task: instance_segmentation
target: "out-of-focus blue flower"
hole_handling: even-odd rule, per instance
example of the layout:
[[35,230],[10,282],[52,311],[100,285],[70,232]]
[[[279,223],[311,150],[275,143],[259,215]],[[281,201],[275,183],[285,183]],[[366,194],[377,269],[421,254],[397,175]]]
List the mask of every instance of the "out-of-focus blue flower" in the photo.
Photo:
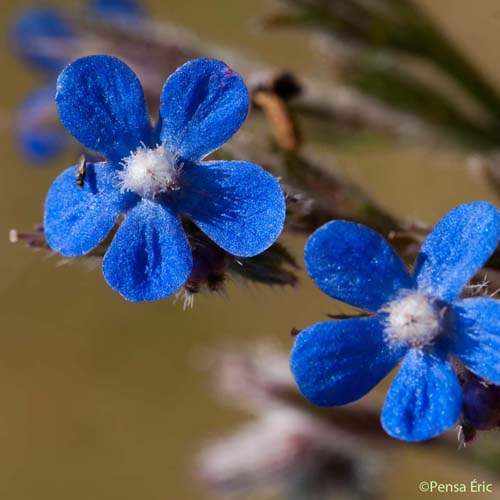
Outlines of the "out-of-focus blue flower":
[[75,31],[63,10],[46,7],[34,7],[25,11],[16,19],[10,32],[10,39],[15,51],[25,62],[36,70],[49,75],[57,74],[65,65],[64,51],[66,44],[73,43],[76,35]]
[[17,113],[16,129],[18,145],[28,160],[35,162],[42,162],[60,153],[68,144],[71,138],[58,121],[54,97],[55,92],[53,86],[40,87],[29,95]]
[[48,193],[45,210],[45,227],[47,240],[51,248],[66,256],[79,256],[88,253],[107,237],[121,215],[125,216],[103,258],[103,274],[109,285],[127,299],[133,301],[157,300],[172,294],[187,281],[192,269],[192,253],[179,216],[186,215],[214,242],[229,253],[238,256],[251,256],[261,253],[276,240],[283,228],[285,213],[284,194],[277,180],[258,165],[240,161],[201,161],[224,143],[241,127],[249,108],[248,92],[242,79],[221,61],[206,59],[193,60],[180,67],[166,82],[161,96],[159,125],[155,128],[151,127],[141,84],[131,69],[118,59],[108,56],[89,56],[75,61],[62,72],[58,79],[56,99],[63,124],[83,145],[106,158],[107,162],[87,165],[86,176],[82,189],[75,181],[75,167],[70,167],[57,178]]
[[109,19],[112,18],[126,20],[134,20],[145,17],[145,13],[140,3],[135,0],[88,0],[88,8],[90,13],[96,16],[101,16]]
[[[74,53],[81,53],[82,35],[74,25],[71,19],[63,9],[44,7],[32,7],[17,17],[10,31],[10,41],[14,51],[25,63],[45,76],[49,83],[31,93],[17,112],[17,139],[23,153],[31,162],[43,163],[52,159],[70,143],[71,139],[57,121],[49,118],[57,115],[54,98],[55,92],[55,80],[58,74],[74,57]],[[88,0],[86,7],[86,12],[90,18],[94,17],[115,22],[132,22],[145,16],[140,4],[133,0]]]
[[362,397],[376,385],[402,360],[402,365],[389,390],[382,412],[382,426],[391,436],[408,441],[424,440],[438,435],[455,424],[461,412],[462,398],[461,387],[449,358],[451,354],[480,378],[500,384],[500,302],[487,298],[459,299],[461,292],[472,277],[479,271],[496,247],[500,236],[500,212],[487,202],[475,202],[456,207],[442,219],[426,239],[417,258],[413,276],[409,275],[397,254],[379,234],[362,225],[341,221],[332,221],[315,232],[306,244],[305,259],[308,272],[319,288],[334,298],[374,313],[368,317],[318,323],[298,334],[291,356],[291,367],[301,392],[310,401],[323,406],[343,405]]
[[[10,40],[14,50],[25,62],[36,70],[55,77],[70,61],[75,54],[70,50],[77,46],[81,34],[72,19],[64,9],[60,9],[48,7],[32,7],[25,11],[16,18],[10,31]],[[90,19],[94,18],[110,21],[132,21],[144,18],[144,12],[140,4],[134,0],[88,0],[84,10]]]

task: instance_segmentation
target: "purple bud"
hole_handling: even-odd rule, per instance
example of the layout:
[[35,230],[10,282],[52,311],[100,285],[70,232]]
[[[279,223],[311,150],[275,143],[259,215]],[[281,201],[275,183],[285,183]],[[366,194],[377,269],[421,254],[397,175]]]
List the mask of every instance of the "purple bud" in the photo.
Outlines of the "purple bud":
[[464,423],[478,430],[486,430],[498,427],[500,420],[500,387],[495,385],[490,384],[474,377],[472,378],[463,385],[463,417]]

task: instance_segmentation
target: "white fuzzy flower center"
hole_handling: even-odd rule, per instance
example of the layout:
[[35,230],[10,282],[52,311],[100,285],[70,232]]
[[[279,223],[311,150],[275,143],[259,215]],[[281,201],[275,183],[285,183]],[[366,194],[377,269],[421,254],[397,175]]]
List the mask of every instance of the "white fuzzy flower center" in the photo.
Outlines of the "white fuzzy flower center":
[[174,156],[162,145],[153,149],[142,146],[139,148],[128,157],[123,160],[122,164],[124,168],[118,172],[119,186],[122,191],[132,191],[143,197],[154,197],[163,192],[178,189],[178,183],[179,173],[182,167]]
[[408,344],[415,347],[422,347],[431,344],[440,333],[442,313],[425,294],[414,292],[402,298],[389,303],[383,310],[388,316],[385,326],[385,333],[391,342]]

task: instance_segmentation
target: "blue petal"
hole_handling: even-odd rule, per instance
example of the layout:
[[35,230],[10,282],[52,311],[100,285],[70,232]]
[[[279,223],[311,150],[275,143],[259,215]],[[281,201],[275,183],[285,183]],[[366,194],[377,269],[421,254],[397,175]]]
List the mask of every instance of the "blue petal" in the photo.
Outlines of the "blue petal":
[[169,77],[163,89],[160,105],[161,121],[161,140],[177,155],[186,160],[198,161],[225,143],[241,126],[247,116],[249,105],[248,91],[241,77],[235,73],[223,62],[211,59],[196,59],[185,64]]
[[62,12],[56,9],[41,7],[36,7],[28,10],[17,19],[10,32],[11,41],[17,53],[38,70],[53,74],[61,70],[66,63],[66,58],[53,49],[59,47],[64,47],[75,35],[71,25]]
[[140,3],[134,0],[88,0],[88,6],[90,13],[96,16],[112,19],[120,19],[129,20],[140,19],[144,17],[144,12]]
[[76,170],[75,166],[66,169],[53,183],[48,193],[45,205],[45,217],[44,221],[45,233],[49,246],[54,250],[66,256],[78,256],[86,254],[98,245],[109,233],[113,227],[120,212],[127,209],[131,201],[131,197],[122,195],[119,190],[114,188],[116,170],[109,164],[87,164],[83,188],[78,187],[75,178]]
[[400,371],[391,385],[382,412],[382,424],[387,433],[393,437],[407,441],[421,441],[437,436],[452,427],[457,421],[460,415],[462,399],[461,387],[451,364],[442,353],[428,353],[414,348],[406,355]]
[[309,239],[305,248],[305,260],[307,271],[318,287],[324,292],[334,298],[360,308],[372,311],[378,310],[385,304],[393,300],[401,289],[410,289],[414,285],[402,261],[385,239],[378,233],[362,225],[344,221],[332,221],[317,230]]
[[319,323],[300,332],[297,337],[291,355],[291,369],[301,392],[309,401],[321,406],[343,405],[358,399],[366,394],[382,380],[395,366],[404,354],[406,349],[388,345],[384,338],[382,318],[377,317],[359,318]]
[[188,280],[192,267],[192,256],[186,235],[178,217],[160,204],[147,200],[143,200],[131,210],[118,230],[103,260],[103,273],[108,284],[126,299],[133,302],[158,300],[173,294]]
[[468,368],[477,375],[495,384],[500,385],[500,302],[496,300],[487,298],[473,298],[457,302],[454,308],[454,341],[452,345],[452,350],[456,357]]
[[183,171],[183,185],[177,201],[180,211],[189,215],[195,222],[215,243],[228,252],[237,256],[254,256],[265,250],[277,239],[283,228],[285,216],[285,205],[284,194],[278,181],[260,166],[248,162],[228,161],[206,162],[197,165],[186,165]]
[[37,162],[45,162],[57,155],[69,144],[71,138],[61,125],[57,117],[57,111],[54,98],[55,89],[51,86],[47,86],[39,89],[29,95],[19,110],[17,115],[16,128],[17,139],[20,147],[23,153],[30,161]]
[[126,157],[143,143],[151,146],[152,132],[141,84],[131,69],[118,59],[110,56],[88,56],[77,60],[65,68],[58,78],[56,98],[60,117],[65,126],[83,145],[105,156],[108,160],[117,162]]
[[456,207],[450,211],[435,227],[426,239],[416,260],[415,277],[419,289],[447,301],[451,301],[457,298],[466,284],[482,267],[495,249],[500,237],[500,213],[492,204],[485,202],[473,202]]

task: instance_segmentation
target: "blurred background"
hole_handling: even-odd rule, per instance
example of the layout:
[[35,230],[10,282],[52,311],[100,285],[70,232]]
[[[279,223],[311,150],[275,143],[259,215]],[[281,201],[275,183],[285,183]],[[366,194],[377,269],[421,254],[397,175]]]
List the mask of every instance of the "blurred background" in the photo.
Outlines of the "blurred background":
[[[0,59],[0,147],[2,162],[0,185],[1,268],[0,277],[0,497],[11,500],[44,499],[199,500],[218,498],[219,492],[199,475],[199,451],[214,438],[231,433],[254,418],[251,412],[218,397],[207,371],[207,352],[229,344],[231,349],[247,348],[260,340],[271,341],[285,357],[292,346],[291,327],[300,328],[346,310],[316,289],[301,270],[299,286],[284,289],[230,282],[224,295],[196,295],[193,309],[183,310],[182,303],[171,300],[148,304],[128,304],[105,284],[100,271],[79,263],[63,266],[59,257],[8,243],[9,229],[30,229],[42,220],[45,193],[58,172],[75,162],[75,152],[69,151],[40,168],[22,156],[16,144],[14,118],[27,93],[42,82],[41,76],[23,64],[11,49],[7,36],[16,16],[31,5],[3,0],[0,16],[4,36]],[[332,141],[318,140],[306,128],[304,142],[327,166],[331,162],[391,213],[432,224],[458,203],[479,199],[499,202],[486,177],[478,175],[470,154],[442,144],[420,145],[410,141],[337,140],[332,130]],[[307,31],[300,29],[265,29],[262,20],[276,9],[277,1],[236,2],[229,0],[145,0],[144,9],[151,18],[185,27],[201,40],[225,47],[271,68],[291,70],[300,78],[328,80],[329,61]],[[491,482],[499,493],[500,450],[495,432],[480,435],[472,446],[459,450],[453,435],[443,447],[395,444],[389,437],[377,439],[373,453],[382,453],[387,468],[378,476],[379,499],[420,498],[419,481],[468,482],[474,478]],[[495,0],[472,2],[465,0],[418,0],[420,4],[500,92],[500,7]],[[287,235],[283,239],[301,264],[305,236]],[[43,4],[71,10],[81,8],[81,2],[49,1]],[[295,498],[290,494],[256,490],[255,498]],[[365,441],[351,446],[351,454],[367,455]],[[263,441],[262,458],[271,453]]]

